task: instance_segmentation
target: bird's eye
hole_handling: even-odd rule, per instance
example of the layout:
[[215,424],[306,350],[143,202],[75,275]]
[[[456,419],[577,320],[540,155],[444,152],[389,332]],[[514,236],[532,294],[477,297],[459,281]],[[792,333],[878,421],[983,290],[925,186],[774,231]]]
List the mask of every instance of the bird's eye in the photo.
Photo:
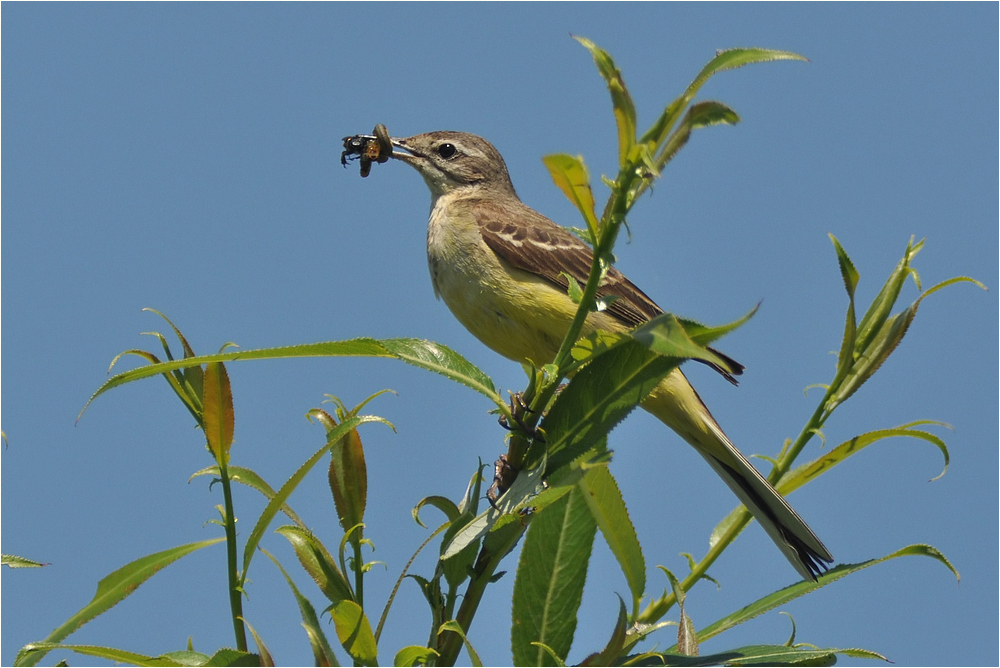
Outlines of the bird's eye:
[[449,143],[444,143],[438,146],[437,151],[441,157],[447,159],[453,157],[457,152],[456,148],[453,144]]

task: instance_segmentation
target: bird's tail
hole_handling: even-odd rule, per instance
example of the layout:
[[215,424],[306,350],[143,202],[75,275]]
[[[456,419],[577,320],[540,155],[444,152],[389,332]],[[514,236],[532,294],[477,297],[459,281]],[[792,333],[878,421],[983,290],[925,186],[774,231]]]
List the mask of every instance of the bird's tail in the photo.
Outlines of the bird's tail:
[[784,499],[737,449],[724,433],[682,373],[678,370],[671,373],[642,403],[642,407],[657,417],[680,435],[702,455],[757,520],[788,560],[804,578],[813,581],[833,563],[833,557],[814,533]]

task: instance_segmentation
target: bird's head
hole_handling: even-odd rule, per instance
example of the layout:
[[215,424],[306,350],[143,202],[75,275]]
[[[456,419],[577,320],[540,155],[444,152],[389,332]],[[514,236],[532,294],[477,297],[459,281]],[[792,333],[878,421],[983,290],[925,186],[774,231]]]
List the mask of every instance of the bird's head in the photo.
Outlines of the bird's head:
[[404,138],[391,138],[394,149],[391,156],[412,166],[421,174],[434,196],[438,197],[462,188],[474,187],[496,193],[515,193],[503,158],[493,145],[481,137],[467,133],[450,131],[437,131]]

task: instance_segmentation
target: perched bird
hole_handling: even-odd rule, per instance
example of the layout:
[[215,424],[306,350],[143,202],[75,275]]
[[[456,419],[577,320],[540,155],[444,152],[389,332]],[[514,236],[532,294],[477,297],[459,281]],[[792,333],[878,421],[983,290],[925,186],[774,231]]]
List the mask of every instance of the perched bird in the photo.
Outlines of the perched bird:
[[[592,262],[592,249],[567,230],[528,207],[517,196],[501,154],[487,141],[469,133],[442,131],[392,139],[391,157],[407,163],[421,174],[432,194],[427,241],[428,263],[435,293],[474,336],[499,354],[519,362],[548,363],[554,358],[578,307],[567,294],[569,274],[581,285],[586,282]],[[701,454],[757,520],[803,578],[814,580],[834,560],[817,536],[729,440],[679,368],[673,370],[640,405],[670,427]],[[598,292],[598,297],[613,297],[605,310],[589,314],[583,334],[599,329],[615,332],[635,327],[662,313],[661,309],[619,271],[611,267]]]

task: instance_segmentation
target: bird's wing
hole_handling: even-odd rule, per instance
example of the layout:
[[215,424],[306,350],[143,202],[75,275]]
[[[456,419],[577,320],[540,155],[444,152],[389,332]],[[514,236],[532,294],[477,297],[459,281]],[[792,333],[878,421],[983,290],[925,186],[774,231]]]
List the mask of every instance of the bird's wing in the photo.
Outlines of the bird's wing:
[[[593,259],[592,249],[569,231],[526,206],[517,212],[517,216],[511,216],[508,209],[476,206],[480,232],[487,246],[510,265],[541,277],[565,291],[570,284],[565,274],[573,277],[581,286],[587,282]],[[616,269],[611,267],[598,290],[598,297],[614,296],[606,311],[628,327],[635,327],[662,313],[661,309],[647,296]]]
[[[524,205],[512,216],[509,208],[492,205],[488,200],[481,200],[475,208],[480,233],[486,245],[504,261],[514,267],[538,276],[565,291],[570,286],[566,274],[574,278],[581,286],[587,282],[593,259],[593,252],[589,246],[566,229]],[[618,270],[611,266],[598,290],[598,298],[613,297],[605,310],[628,328],[636,327],[663,313],[662,309]],[[742,373],[744,366],[714,350],[730,364],[731,371],[709,364],[731,382],[736,382],[733,376]]]

